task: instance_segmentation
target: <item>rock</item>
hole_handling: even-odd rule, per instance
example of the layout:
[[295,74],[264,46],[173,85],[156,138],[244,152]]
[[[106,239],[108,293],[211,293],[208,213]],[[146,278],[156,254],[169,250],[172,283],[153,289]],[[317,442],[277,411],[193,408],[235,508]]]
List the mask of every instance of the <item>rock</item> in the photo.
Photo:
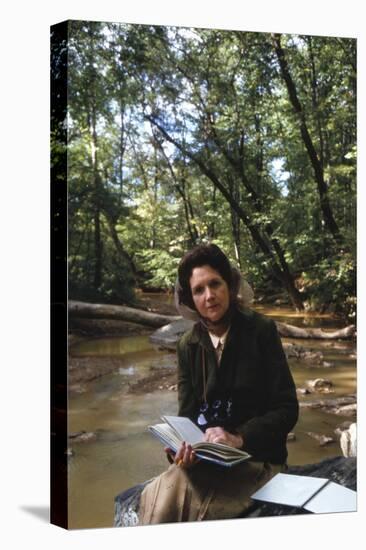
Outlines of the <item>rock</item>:
[[334,431],[334,433],[340,438],[342,433],[344,430],[348,430],[350,426],[352,423],[352,421],[343,421]]
[[[335,458],[326,459],[318,463],[300,466],[295,466],[289,467],[287,473],[291,474],[325,478],[355,491],[357,490],[357,467],[356,458],[352,457],[348,458],[340,456]],[[309,514],[306,510],[281,505],[259,502],[252,507],[244,517],[262,517],[290,515]]]
[[329,393],[332,391],[333,383],[329,380],[321,378],[316,378],[318,379],[311,380],[307,380],[306,383],[307,386],[311,392],[325,393]]
[[151,369],[151,373],[149,375],[142,378],[133,383],[129,383],[128,392],[134,394],[143,394],[154,391],[168,389],[176,384],[177,374],[177,369],[173,366],[171,368],[163,367],[155,368]]
[[154,332],[150,337],[150,341],[155,344],[164,349],[176,350],[176,345],[179,338],[193,326],[193,321],[182,319],[163,326]]
[[349,428],[343,431],[340,438],[340,444],[344,457],[357,457],[357,427],[356,423],[352,423]]
[[324,356],[323,356],[322,352],[318,351],[318,352],[311,351],[307,351],[301,355],[301,359],[307,362],[310,362],[314,364],[318,364],[318,365],[323,363]]
[[[336,414],[344,414],[339,411],[345,409],[345,415],[354,414],[356,407],[356,397],[353,393],[352,395],[344,396],[332,399],[321,399],[314,401],[301,401],[299,404],[301,408],[321,408],[324,412]],[[345,408],[347,407],[352,407],[349,409]]]
[[331,437],[329,437],[323,434],[319,434],[312,432],[306,432],[309,436],[317,440],[318,441],[320,446],[324,446],[330,443],[334,443],[335,439]]
[[[339,456],[323,460],[319,463],[297,466],[290,466],[287,473],[291,474],[326,478],[351,489],[357,491],[357,465],[355,457],[347,457]],[[134,525],[138,525],[138,515],[140,499],[141,494],[144,488],[151,480],[132,487],[115,497],[115,504],[114,527],[124,527]],[[253,502],[253,506],[241,517],[258,517],[288,515],[302,514],[309,513],[304,510],[275,504]]]
[[305,395],[310,394],[310,390],[307,388],[298,388],[297,387],[296,392],[301,395]]
[[[308,363],[316,364],[324,366],[324,357],[322,352],[320,351],[307,350],[306,348],[290,342],[282,342],[283,348],[288,359],[293,358],[304,361]],[[331,366],[331,364],[328,365]]]
[[288,303],[288,298],[287,300],[284,296],[284,298],[279,298],[275,300],[274,304],[277,306],[283,305],[287,305]]
[[355,403],[351,404],[337,407],[327,407],[324,409],[326,413],[327,412],[343,416],[350,416],[355,418],[357,414],[357,404]]
[[70,440],[74,443],[87,442],[95,441],[97,439],[97,435],[93,432],[79,431],[81,432],[71,433],[68,436]]
[[85,385],[79,384],[71,384],[73,385],[69,385],[69,391],[73,393],[77,393],[81,394],[86,392],[87,391]]
[[114,526],[117,527],[124,527],[138,525],[138,514],[141,494],[145,486],[152,480],[149,480],[145,482],[132,487],[115,497]]
[[299,346],[289,342],[284,342],[282,343],[286,356],[289,358],[295,358],[299,359],[301,355],[301,352],[305,350]]

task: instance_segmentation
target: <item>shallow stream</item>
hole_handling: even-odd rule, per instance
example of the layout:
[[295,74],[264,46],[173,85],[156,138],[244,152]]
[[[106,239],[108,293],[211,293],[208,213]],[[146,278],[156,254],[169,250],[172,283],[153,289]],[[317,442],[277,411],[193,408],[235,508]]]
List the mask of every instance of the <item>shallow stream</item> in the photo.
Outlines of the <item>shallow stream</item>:
[[[68,434],[82,431],[95,433],[96,438],[87,442],[70,442],[71,454],[69,458],[69,528],[113,527],[114,507],[114,497],[131,486],[151,478],[165,469],[168,463],[160,443],[147,432],[147,425],[158,422],[162,414],[177,414],[177,391],[161,390],[141,395],[128,393],[128,384],[146,376],[152,366],[165,367],[170,371],[176,364],[175,354],[157,349],[149,342],[148,336],[108,338],[84,341],[71,347],[70,354],[78,356],[109,357],[121,357],[121,366],[114,372],[88,383],[83,394],[71,393],[69,398]],[[324,378],[332,380],[334,392],[328,395],[314,394],[299,397],[299,401],[333,398],[356,392],[356,362],[354,356],[354,343],[345,341],[282,339],[309,349],[323,352],[327,367],[293,359],[289,362],[297,387],[303,387],[307,379]],[[320,461],[324,458],[340,455],[341,451],[334,430],[342,421],[351,419],[314,409],[301,408],[299,421],[294,430],[296,439],[288,443],[289,464],[302,464]],[[255,308],[279,321],[300,326],[310,326],[336,330],[341,324],[327,317],[315,316],[302,316],[283,308]],[[314,432],[334,437],[336,441],[323,447],[305,432]]]

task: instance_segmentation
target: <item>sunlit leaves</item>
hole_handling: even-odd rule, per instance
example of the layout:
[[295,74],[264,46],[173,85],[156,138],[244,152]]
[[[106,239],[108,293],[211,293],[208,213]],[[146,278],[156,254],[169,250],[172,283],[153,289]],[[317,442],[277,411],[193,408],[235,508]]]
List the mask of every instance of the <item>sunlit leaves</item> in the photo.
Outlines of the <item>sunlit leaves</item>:
[[[219,243],[248,274],[257,287],[280,286],[273,272],[272,259],[264,254],[242,220],[239,224],[226,200],[185,150],[204,163],[223,183],[274,252],[273,242],[279,243],[288,266],[299,280],[303,277],[303,290],[308,300],[318,307],[324,303],[337,309],[353,308],[354,279],[356,160],[356,124],[355,41],[351,39],[284,35],[282,41],[313,143],[322,165],[331,205],[343,236],[347,255],[343,256],[324,227],[313,170],[301,137],[301,120],[291,107],[269,34],[157,26],[75,22],[70,27],[69,73],[68,152],[69,211],[71,280],[76,291],[92,294],[94,256],[95,218],[98,212],[103,246],[103,280],[99,292],[108,298],[125,296],[132,283],[130,267],[116,245],[116,237],[135,266],[139,283],[166,288],[173,284],[177,262],[186,249],[199,241]],[[151,125],[146,115],[154,118],[181,147],[176,147]],[[54,158],[64,153],[54,140]],[[112,238],[111,222],[116,230]]]

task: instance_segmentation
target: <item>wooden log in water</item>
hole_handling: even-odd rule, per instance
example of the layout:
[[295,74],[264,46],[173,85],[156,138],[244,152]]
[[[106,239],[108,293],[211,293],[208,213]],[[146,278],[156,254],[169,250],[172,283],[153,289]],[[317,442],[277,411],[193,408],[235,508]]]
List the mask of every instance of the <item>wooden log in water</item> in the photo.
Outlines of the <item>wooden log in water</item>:
[[95,304],[69,300],[68,310],[71,317],[98,319],[109,319],[126,321],[157,328],[177,320],[182,319],[178,316],[162,315],[126,306],[103,304]]
[[319,328],[310,328],[306,329],[299,327],[291,325],[286,324],[281,322],[276,322],[277,327],[279,334],[283,337],[287,337],[303,339],[349,339],[354,337],[356,332],[355,325],[350,325],[341,329],[327,332]]
[[[192,326],[192,322],[183,320],[180,316],[163,315],[142,310],[126,306],[103,304],[96,304],[70,300],[68,304],[68,310],[71,317],[87,318],[94,319],[106,319],[121,320],[154,327],[164,327],[168,325],[165,330],[165,336],[174,331],[174,323],[179,322],[179,330],[183,325],[186,330]],[[303,339],[349,339],[355,336],[356,330],[354,324],[335,331],[325,331],[319,328],[310,328],[306,329],[287,324],[280,322],[276,322],[279,333],[282,337],[287,337]],[[164,341],[164,331],[160,331],[159,335]]]

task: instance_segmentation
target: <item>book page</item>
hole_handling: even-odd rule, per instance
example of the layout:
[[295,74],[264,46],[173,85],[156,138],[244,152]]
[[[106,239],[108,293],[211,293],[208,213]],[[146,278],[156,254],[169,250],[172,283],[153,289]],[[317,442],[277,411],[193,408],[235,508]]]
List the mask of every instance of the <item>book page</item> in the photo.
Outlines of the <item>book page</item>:
[[204,451],[209,452],[213,455],[218,456],[230,458],[230,457],[235,458],[248,458],[251,456],[243,450],[228,446],[217,443],[204,442],[195,444],[194,449],[200,451]]
[[356,492],[338,484],[330,481],[326,486],[309,501],[304,507],[307,510],[314,513],[323,513],[348,512],[357,511],[357,494]]
[[166,446],[170,448],[176,452],[180,446],[181,442],[177,436],[174,431],[168,424],[164,423],[165,424],[158,424],[148,427],[149,431],[150,431]]
[[182,440],[192,445],[196,443],[204,441],[204,435],[202,431],[188,418],[184,417],[172,416],[163,416],[162,418],[180,434]]
[[307,476],[300,476],[296,475],[279,473],[275,476],[259,490],[251,496],[252,499],[275,503],[290,506],[303,507],[306,502],[320,489],[329,481],[324,478],[318,478]]

